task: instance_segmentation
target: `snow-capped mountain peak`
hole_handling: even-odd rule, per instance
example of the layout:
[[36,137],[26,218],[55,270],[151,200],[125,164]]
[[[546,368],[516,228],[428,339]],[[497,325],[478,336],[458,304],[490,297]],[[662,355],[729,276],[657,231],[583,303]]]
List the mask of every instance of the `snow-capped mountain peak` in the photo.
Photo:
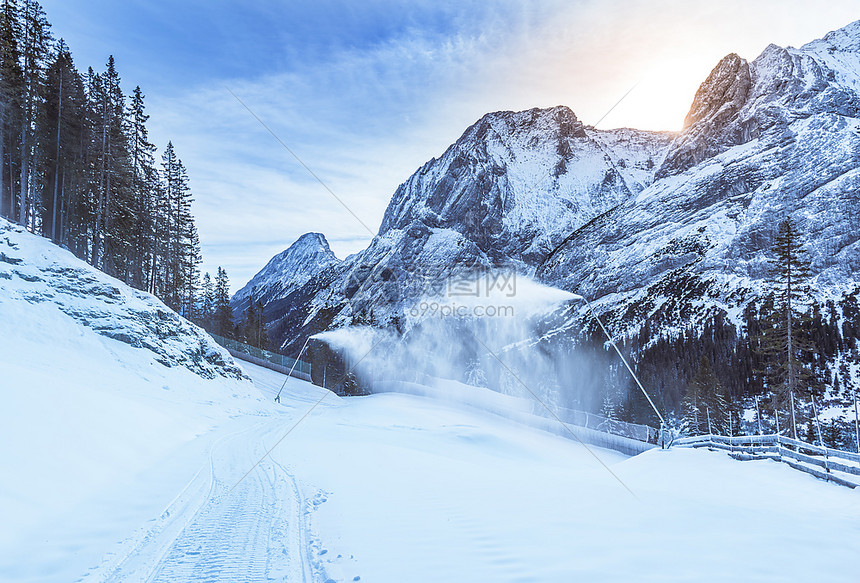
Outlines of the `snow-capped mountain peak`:
[[753,61],[749,62],[734,53],[724,57],[698,89],[685,123],[684,129],[672,145],[663,165],[657,173],[657,179],[678,174],[732,147],[750,142],[765,133],[782,134],[794,120],[820,114],[855,117],[860,113],[860,20],[831,33],[798,49],[771,44]]
[[834,78],[838,83],[852,87],[856,91],[860,91],[860,19],[844,27],[829,33],[822,38],[803,45],[800,50],[805,53],[810,55],[825,66],[828,70],[833,72]]
[[429,161],[397,189],[386,211],[380,229],[380,235],[413,227],[422,230],[451,230],[464,237],[489,257],[504,256],[529,263],[543,256],[567,234],[594,217],[639,192],[649,184],[667,146],[674,135],[666,132],[645,132],[634,130],[597,130],[583,124],[568,107],[558,106],[553,108],[495,112],[484,116],[469,128],[440,158]]
[[252,279],[235,294],[231,301],[235,311],[242,311],[246,309],[251,297],[265,304],[274,297],[283,297],[298,289],[319,272],[341,262],[331,250],[328,241],[322,233],[309,232],[303,235],[285,250],[272,258]]

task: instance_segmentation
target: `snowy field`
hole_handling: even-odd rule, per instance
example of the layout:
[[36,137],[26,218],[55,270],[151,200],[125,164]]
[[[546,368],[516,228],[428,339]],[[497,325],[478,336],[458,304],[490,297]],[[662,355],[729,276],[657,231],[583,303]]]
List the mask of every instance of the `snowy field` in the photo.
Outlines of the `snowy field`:
[[244,382],[204,381],[175,369],[155,370],[142,380],[136,350],[107,339],[91,338],[98,346],[79,356],[79,363],[97,365],[110,349],[115,359],[85,381],[73,382],[77,374],[50,375],[54,368],[24,361],[27,345],[3,346],[2,355],[18,352],[4,390],[2,455],[4,464],[0,511],[4,517],[0,547],[0,580],[9,581],[484,581],[721,581],[857,580],[860,498],[855,492],[817,480],[774,462],[741,463],[722,454],[691,450],[653,451],[631,459],[601,449],[595,452],[637,496],[631,496],[581,445],[472,409],[413,396],[390,394],[344,400],[330,394],[243,481],[238,481],[324,394],[320,388],[290,378],[281,407],[268,404],[284,376],[244,364],[264,400],[232,392]]
[[[6,229],[0,265],[0,582],[18,582],[364,581],[385,583],[459,581],[527,582],[584,581],[860,581],[860,493],[817,480],[776,462],[736,462],[721,453],[693,450],[650,451],[630,459],[608,450],[592,450],[611,472],[580,444],[449,399],[392,393],[345,400],[298,379],[289,379],[280,406],[272,400],[285,376],[243,363],[244,380],[197,329],[166,313],[159,302],[107,278],[41,239]],[[148,349],[117,340],[143,337],[153,345]]]

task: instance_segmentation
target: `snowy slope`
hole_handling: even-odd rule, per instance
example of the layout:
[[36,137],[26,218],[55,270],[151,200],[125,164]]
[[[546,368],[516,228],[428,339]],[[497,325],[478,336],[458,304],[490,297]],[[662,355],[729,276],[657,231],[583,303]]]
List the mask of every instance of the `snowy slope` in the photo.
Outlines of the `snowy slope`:
[[[183,366],[206,378],[218,376],[237,379],[242,374],[226,351],[218,345],[201,329],[178,316],[152,295],[134,289],[99,271],[42,238],[31,235],[21,228],[0,218],[0,298],[12,312],[18,307],[34,304],[56,313],[92,332],[147,351],[154,360],[168,367]],[[36,351],[33,356],[42,358],[44,351]]]
[[[466,406],[401,394],[384,394],[344,400],[294,378],[287,386],[283,421],[248,433],[248,452],[237,445],[223,448],[215,472],[239,472],[285,435],[302,413],[314,411],[273,450],[263,481],[233,498],[223,483],[162,556],[151,556],[148,543],[129,555],[137,565],[154,560],[153,581],[191,581],[208,575],[221,580],[375,581],[380,583],[453,581],[548,582],[581,579],[591,581],[745,581],[822,580],[847,583],[855,578],[857,493],[807,476],[775,462],[739,463],[720,453],[687,450],[653,451],[631,459],[601,449],[585,450],[581,445]],[[253,525],[269,512],[271,503],[286,511],[269,539],[249,548],[236,524]],[[271,395],[281,386],[282,375],[248,365],[257,386]],[[277,558],[291,551],[295,539],[304,540],[303,554],[279,566]],[[281,498],[267,499],[267,483],[282,486]],[[268,551],[268,566],[248,559],[260,555],[261,547]],[[615,473],[623,485],[592,456],[592,452]]]
[[821,482],[773,462],[743,464],[716,452],[680,450],[654,451],[626,460],[604,450],[595,452],[635,494],[635,498],[577,443],[524,430],[495,417],[413,397],[389,394],[357,399],[324,410],[273,456],[322,490],[313,516],[326,573],[336,581],[412,582],[461,581],[605,581],[609,582],[654,581],[744,582],[821,580],[847,582],[856,580],[857,492]]
[[[158,306],[158,302],[96,272],[41,239],[4,225],[4,269],[0,284],[0,388],[4,406],[0,410],[0,580],[21,582],[202,581],[556,581],[578,578],[593,581],[855,580],[857,494],[771,462],[743,463],[705,451],[656,451],[632,458],[593,448],[460,404],[400,394],[344,399],[306,383],[243,363],[247,377],[222,373],[178,356],[201,341],[195,328],[171,330],[160,346],[142,347],[105,334],[79,313],[96,313],[115,330],[140,330],[143,305]],[[47,266],[69,277],[81,277],[77,295],[67,296],[48,275]],[[118,289],[111,302],[82,291],[105,287]],[[283,386],[282,403],[276,407],[271,398]],[[70,304],[86,307],[67,315]],[[160,362],[169,353],[177,360]]]

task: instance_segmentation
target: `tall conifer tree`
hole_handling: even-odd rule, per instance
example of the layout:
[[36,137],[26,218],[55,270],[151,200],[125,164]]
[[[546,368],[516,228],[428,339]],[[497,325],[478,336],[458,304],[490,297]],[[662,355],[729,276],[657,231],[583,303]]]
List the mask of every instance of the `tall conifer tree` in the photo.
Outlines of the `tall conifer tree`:
[[220,267],[218,267],[215,283],[215,333],[225,337],[232,337],[234,333],[233,313],[229,301],[230,296],[229,291],[229,280],[226,271]]
[[809,322],[809,316],[800,310],[802,304],[809,296],[810,262],[800,242],[800,235],[794,221],[789,217],[780,222],[772,248],[771,273],[770,281],[774,289],[770,313],[766,314],[761,336],[757,340],[757,349],[763,357],[764,366],[762,371],[767,380],[768,387],[775,397],[776,409],[789,410],[792,437],[797,440],[796,398],[806,395],[815,382],[810,367],[810,359],[804,356],[813,352],[813,347],[807,335],[802,333],[802,324]]

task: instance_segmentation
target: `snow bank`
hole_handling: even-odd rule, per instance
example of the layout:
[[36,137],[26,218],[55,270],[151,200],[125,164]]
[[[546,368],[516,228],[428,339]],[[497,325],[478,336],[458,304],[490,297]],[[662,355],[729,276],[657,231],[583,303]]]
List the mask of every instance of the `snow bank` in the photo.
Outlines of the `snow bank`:
[[[573,421],[565,418],[565,411],[557,408],[548,409],[533,398],[521,398],[511,395],[506,395],[484,387],[477,387],[446,379],[425,379],[429,383],[416,383],[401,381],[377,381],[374,385],[374,392],[392,392],[429,397],[441,402],[454,405],[460,404],[509,419],[521,424],[566,438],[615,451],[627,455],[637,455],[653,448],[652,444],[576,425]],[[565,421],[564,426],[558,419]]]
[[0,220],[0,441],[0,517],[0,580],[65,580],[56,573],[77,566],[79,575],[113,543],[142,523],[149,512],[160,512],[188,477],[173,467],[180,462],[196,469],[203,461],[195,457],[214,428],[239,414],[265,414],[270,407],[228,355],[196,327],[176,316],[152,296],[136,291],[99,272],[46,241]]
[[[219,346],[201,329],[175,314],[154,296],[132,288],[97,270],[45,239],[26,232],[20,227],[0,218],[0,293],[5,298],[29,304],[49,303],[80,325],[101,335],[151,352],[157,361],[169,367],[180,366],[187,368],[206,378],[218,377],[239,378],[242,374],[226,350]],[[40,357],[43,351],[35,353]]]

